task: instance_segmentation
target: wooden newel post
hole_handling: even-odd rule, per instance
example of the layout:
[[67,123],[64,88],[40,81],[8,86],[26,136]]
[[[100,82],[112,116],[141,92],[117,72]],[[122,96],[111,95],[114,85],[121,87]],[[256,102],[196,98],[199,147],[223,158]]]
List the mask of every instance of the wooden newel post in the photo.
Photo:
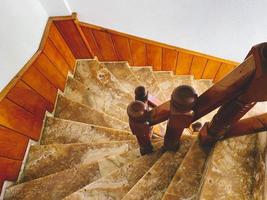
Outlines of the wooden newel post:
[[144,86],[138,86],[137,88],[136,86],[134,93],[135,91],[135,100],[137,101],[141,101],[145,103],[147,106],[148,100],[148,92]]
[[153,152],[153,147],[151,143],[151,139],[152,133],[151,128],[147,120],[147,114],[148,112],[145,104],[141,101],[135,101],[131,103],[130,103],[128,107],[127,106],[127,111],[129,118],[129,124],[132,132],[136,137],[138,141],[138,143],[140,147],[140,151],[141,155],[147,154]]
[[184,128],[189,127],[194,117],[194,113],[192,109],[198,97],[194,89],[190,86],[185,85],[181,85],[174,90],[171,96],[170,107],[170,115],[167,126],[166,133],[164,139],[164,145],[163,149],[166,150],[176,151],[179,147],[179,140],[184,129]]

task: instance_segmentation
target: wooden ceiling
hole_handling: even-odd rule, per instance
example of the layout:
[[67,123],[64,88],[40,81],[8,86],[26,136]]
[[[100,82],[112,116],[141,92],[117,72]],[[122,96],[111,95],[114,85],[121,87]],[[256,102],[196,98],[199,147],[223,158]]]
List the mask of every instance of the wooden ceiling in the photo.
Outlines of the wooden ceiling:
[[219,80],[239,64],[239,63],[224,59],[177,47],[138,37],[123,33],[97,26],[81,22],[78,22],[84,35],[84,36],[88,43],[94,56],[97,56],[100,61],[128,61],[131,66],[153,66],[153,69],[159,71],[165,71],[169,70],[178,75],[193,75],[197,79],[211,79],[215,82]]

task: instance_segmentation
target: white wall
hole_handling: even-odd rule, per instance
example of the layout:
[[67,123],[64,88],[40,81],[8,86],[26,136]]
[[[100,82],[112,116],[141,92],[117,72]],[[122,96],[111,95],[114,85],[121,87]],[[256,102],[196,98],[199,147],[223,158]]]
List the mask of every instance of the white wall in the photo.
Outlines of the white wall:
[[186,48],[237,61],[242,61],[248,51],[252,45],[267,40],[267,18],[266,16],[267,0],[202,0],[200,1],[194,0],[114,0],[110,1],[106,0],[67,0],[71,10],[78,13],[79,18],[83,21],[133,34]]
[[0,12],[1,17],[0,36],[0,92],[31,57],[36,51],[38,48],[48,16],[45,10],[41,5],[39,1],[33,0],[1,0]]
[[50,16],[55,16],[70,15],[71,13],[70,9],[66,0],[39,0],[43,7],[46,11],[49,17]]

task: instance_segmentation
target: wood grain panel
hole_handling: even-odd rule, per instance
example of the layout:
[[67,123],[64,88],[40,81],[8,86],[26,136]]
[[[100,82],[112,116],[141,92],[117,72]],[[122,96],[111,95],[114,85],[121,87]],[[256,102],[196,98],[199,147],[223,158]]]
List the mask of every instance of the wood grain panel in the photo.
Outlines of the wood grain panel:
[[0,103],[0,125],[16,131],[35,140],[39,140],[40,133],[42,126],[42,121],[43,120],[39,119],[29,112],[25,110],[21,107],[12,102],[6,98],[4,98]]
[[223,78],[223,77],[232,71],[235,66],[233,65],[223,63],[220,67],[214,79],[214,82],[216,82]]
[[203,73],[205,69],[205,67],[207,63],[207,58],[196,56],[194,56],[192,62],[190,70],[190,74],[194,75],[195,80],[196,79],[200,79],[201,78]]
[[89,49],[87,47],[79,31],[76,26],[75,22],[72,20],[65,20],[61,21],[54,21],[55,24],[57,28],[63,37],[67,44],[71,50],[75,58],[79,59],[88,58],[92,58],[92,56]]
[[83,26],[81,26],[81,28],[88,43],[92,51],[94,56],[97,56],[99,60],[103,60],[103,57],[99,48],[96,42],[93,34],[91,29],[87,27]]
[[136,40],[134,40],[130,39],[130,45],[131,51],[133,62],[134,65],[137,66],[143,66],[147,65],[146,48],[145,44]]
[[147,52],[147,65],[152,66],[154,71],[159,71],[161,70],[162,60],[162,48],[154,45],[146,44]]
[[57,89],[38,71],[34,66],[32,66],[23,74],[22,79],[25,83],[26,83],[42,96],[48,101],[53,104],[54,104],[56,97],[57,93]]
[[0,127],[0,156],[3,157],[4,157],[17,160],[23,160],[25,152],[26,151],[29,139],[25,136],[21,135],[14,131],[1,126]]
[[177,62],[177,58],[178,54],[176,50],[169,49],[165,48],[163,48],[163,52],[162,65],[162,70],[165,71],[175,71],[176,66]]
[[58,70],[63,76],[64,77],[66,77],[68,73],[69,69],[69,67],[65,60],[53,44],[50,39],[48,39],[45,44],[44,49],[43,51],[50,60]]
[[118,57],[118,60],[123,61],[128,61],[130,65],[134,65],[133,64],[129,42],[128,38],[113,34],[111,34],[111,36],[114,46],[115,49]]
[[4,184],[4,179],[0,177],[0,194],[2,192],[2,188]]
[[190,70],[193,58],[193,55],[187,53],[179,52],[177,63],[176,70],[176,74],[179,75],[186,75],[190,74]]
[[69,48],[65,41],[61,35],[58,31],[54,23],[52,23],[50,29],[49,38],[56,47],[57,49],[61,54],[65,60],[68,64],[69,65],[69,69],[73,72],[75,65],[75,58]]
[[64,91],[65,84],[67,75],[66,73],[64,77],[62,74],[58,69],[47,57],[44,53],[43,53],[39,55],[39,56],[33,64],[38,70],[39,71],[51,82],[54,86],[62,91]]
[[218,61],[212,60],[208,60],[208,61],[203,74],[202,77],[204,79],[213,79],[215,76],[218,70],[222,63]]
[[116,61],[118,60],[113,44],[110,34],[103,31],[96,30],[92,30],[94,37],[99,48],[104,61]]
[[52,113],[53,109],[53,104],[49,102],[41,96],[39,94],[26,84],[23,81],[19,80],[16,84],[9,92],[7,95],[7,98],[19,105],[36,116],[41,119],[44,117],[46,110],[47,110]]
[[2,179],[12,181],[16,181],[17,178],[19,174],[22,162],[23,161],[14,160],[2,157],[0,157],[0,179]]

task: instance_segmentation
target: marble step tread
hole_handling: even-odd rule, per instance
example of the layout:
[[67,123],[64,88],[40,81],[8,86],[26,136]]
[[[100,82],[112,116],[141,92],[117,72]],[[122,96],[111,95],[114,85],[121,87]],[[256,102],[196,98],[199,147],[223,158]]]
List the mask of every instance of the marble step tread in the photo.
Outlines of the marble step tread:
[[193,80],[193,87],[197,92],[197,93],[199,96],[207,90],[212,86],[212,81],[208,79],[200,79],[196,80]]
[[43,145],[35,145],[31,146],[25,166],[23,174],[24,175],[22,181],[27,181],[58,172],[59,171],[73,167],[78,164],[94,162],[94,161],[99,160],[106,156],[123,153],[138,147],[137,141],[133,140],[127,141],[112,142],[100,143],[87,144],[83,143],[65,144]]
[[117,200],[122,199],[123,197],[137,182],[149,169],[160,157],[162,155],[162,151],[158,148],[151,154],[145,155],[133,161],[128,163],[117,170],[98,180],[86,186],[66,197],[65,199],[72,200],[72,199],[79,200],[89,199],[92,200],[108,199]]
[[[80,164],[70,169],[64,170],[50,175],[20,184],[16,185],[12,187],[8,188],[5,194],[5,199],[28,200],[36,199],[41,200],[59,200],[89,184],[107,175],[113,171],[117,170],[124,165],[137,159],[141,156],[138,148],[130,151],[120,154],[108,156],[102,159],[92,163]],[[158,148],[163,144],[159,142],[153,145]]]
[[206,162],[208,155],[210,151],[210,148],[204,147],[206,148],[201,147],[198,140],[196,139],[187,153],[181,164],[176,172],[163,197],[162,200],[183,199],[195,199],[199,188]]
[[131,140],[135,140],[136,138],[131,132],[119,130],[91,124],[88,124],[72,121],[62,119],[53,117],[46,117],[45,123],[40,142],[40,144],[44,145],[51,144],[57,144],[80,143],[92,143],[99,142],[118,141]]
[[134,95],[134,91],[137,86],[141,85],[141,84],[135,76],[133,72],[132,72],[128,63],[129,62],[122,61],[120,62],[102,62],[107,69],[119,80],[123,87],[127,89],[127,91],[133,95]]
[[176,171],[189,149],[195,137],[193,136],[183,136],[181,139],[181,144],[179,150],[176,152],[165,152],[161,157],[146,173],[134,186],[124,197],[123,200],[140,200],[147,199],[160,200],[162,197],[173,177]]
[[122,107],[122,108],[126,108],[127,106],[134,98],[132,94],[128,93],[127,89],[123,88],[119,81],[115,78],[109,70],[102,64],[96,60],[81,60],[77,62],[77,64],[76,71],[74,75],[74,78],[78,80],[84,84],[96,93],[99,93],[103,99],[113,99],[111,100],[118,102],[114,105],[118,105]]
[[193,87],[193,76],[191,75],[174,75],[173,78],[174,86],[173,90],[174,89],[179,86],[182,85],[188,85]]
[[253,175],[255,166],[255,155],[256,135],[252,135],[248,136],[244,136],[235,138],[228,139],[223,141],[217,142],[209,158],[209,162],[205,171],[204,177],[201,184],[199,192],[198,199],[203,199],[207,200],[216,199],[252,199],[251,192],[253,187],[254,179]]
[[128,123],[124,122],[102,112],[100,112],[83,104],[78,103],[71,100],[59,94],[58,97],[55,110],[54,116],[58,118],[69,120],[86,123],[88,124],[92,124],[100,126],[128,131],[130,131],[130,129]]
[[96,92],[92,90],[88,87],[79,81],[71,77],[68,77],[67,82],[64,93],[64,96],[72,100],[73,101],[86,105],[98,111],[103,112],[118,119],[123,121],[128,122],[128,116],[125,109],[123,109],[118,105],[115,104],[119,102],[117,102],[107,96],[103,96],[105,97],[104,99],[100,92]]
[[173,88],[175,88],[173,78],[173,72],[171,71],[155,71],[153,72],[162,91],[164,92],[167,99],[168,101],[171,97],[171,95],[173,91]]
[[131,70],[135,76],[144,87],[148,90],[150,94],[154,96],[159,100],[162,102],[166,102],[166,98],[164,94],[161,90],[156,79],[154,75],[151,67],[145,66],[147,67],[132,67],[130,68]]

